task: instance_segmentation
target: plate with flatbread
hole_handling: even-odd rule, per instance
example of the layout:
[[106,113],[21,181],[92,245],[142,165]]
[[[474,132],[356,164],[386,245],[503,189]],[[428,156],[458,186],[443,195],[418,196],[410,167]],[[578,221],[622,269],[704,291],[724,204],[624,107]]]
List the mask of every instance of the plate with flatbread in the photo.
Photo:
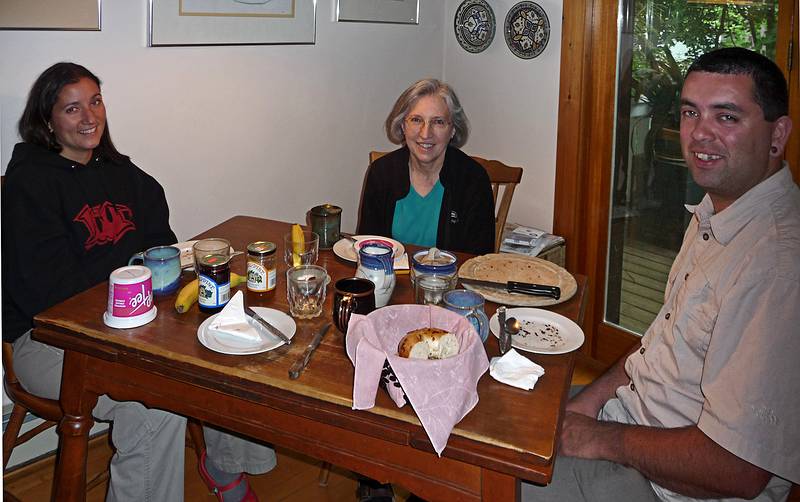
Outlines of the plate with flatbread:
[[472,279],[502,283],[514,281],[554,286],[558,286],[561,290],[561,295],[558,300],[542,296],[535,296],[518,293],[509,293],[502,286],[494,287],[463,284],[465,288],[480,293],[485,299],[506,305],[535,307],[553,305],[569,300],[577,292],[577,282],[571,274],[561,267],[551,262],[539,258],[505,253],[496,253],[471,258],[462,264],[458,273],[460,278]]

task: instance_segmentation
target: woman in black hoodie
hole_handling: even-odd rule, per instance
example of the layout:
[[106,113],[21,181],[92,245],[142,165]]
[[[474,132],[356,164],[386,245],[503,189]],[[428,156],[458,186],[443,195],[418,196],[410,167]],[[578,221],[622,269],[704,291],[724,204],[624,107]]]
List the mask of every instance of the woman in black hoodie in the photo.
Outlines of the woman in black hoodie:
[[[178,240],[169,225],[169,210],[162,186],[115,149],[110,137],[99,79],[83,66],[71,63],[58,63],[47,69],[34,83],[18,128],[23,141],[15,146],[2,189],[2,320],[3,340],[14,344],[14,368],[24,388],[33,394],[56,400],[60,393],[63,351],[31,339],[34,315],[107,279],[112,270],[125,265],[133,254],[153,246],[173,244]],[[137,402],[118,402],[102,395],[92,413],[97,420],[113,421],[112,439],[117,449],[110,465],[111,475],[107,500],[183,500],[185,418],[164,411],[149,409]],[[245,463],[254,472],[266,472],[276,464],[273,450],[207,428],[208,457],[200,472],[211,487],[231,484],[224,500],[256,500],[239,466]],[[216,450],[242,462],[216,464]]]

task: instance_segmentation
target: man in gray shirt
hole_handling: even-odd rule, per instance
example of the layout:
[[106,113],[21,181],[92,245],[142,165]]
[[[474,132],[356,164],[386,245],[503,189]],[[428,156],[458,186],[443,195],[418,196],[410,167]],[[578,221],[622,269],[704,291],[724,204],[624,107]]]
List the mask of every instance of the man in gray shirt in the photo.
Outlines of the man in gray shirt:
[[523,499],[577,501],[736,499],[784,501],[792,483],[800,483],[800,371],[796,368],[800,346],[800,191],[782,157],[791,129],[786,82],[779,68],[765,57],[743,48],[728,48],[704,54],[689,67],[682,91],[680,133],[683,156],[696,183],[708,193],[697,206],[686,206],[693,216],[669,276],[664,303],[659,315],[630,354],[568,402],[552,484],[545,488],[523,483]]

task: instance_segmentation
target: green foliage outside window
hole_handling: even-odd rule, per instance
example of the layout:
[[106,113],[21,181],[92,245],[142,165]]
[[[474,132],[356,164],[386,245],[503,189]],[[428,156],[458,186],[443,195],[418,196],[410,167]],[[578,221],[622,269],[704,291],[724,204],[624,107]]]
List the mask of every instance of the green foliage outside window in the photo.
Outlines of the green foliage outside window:
[[769,57],[774,57],[777,31],[777,0],[732,1],[727,3],[713,3],[709,0],[705,3],[682,0],[634,0],[634,31],[631,69],[632,73],[632,98],[636,101],[650,103],[653,118],[663,116],[664,126],[677,126],[678,116],[678,97],[685,71],[694,59],[706,52],[717,48],[733,46],[749,48]]

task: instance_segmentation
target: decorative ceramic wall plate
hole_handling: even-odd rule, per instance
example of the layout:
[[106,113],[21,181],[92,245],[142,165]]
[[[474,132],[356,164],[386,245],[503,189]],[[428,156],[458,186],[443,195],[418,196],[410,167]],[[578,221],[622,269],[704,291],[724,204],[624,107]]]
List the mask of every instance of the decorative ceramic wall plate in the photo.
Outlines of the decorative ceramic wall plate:
[[524,59],[531,59],[537,57],[545,48],[550,38],[550,27],[549,20],[543,8],[533,1],[523,1],[514,5],[509,11],[506,17],[504,27],[505,40],[510,50],[518,57]]
[[485,0],[464,0],[460,5],[455,15],[454,24],[455,36],[462,48],[471,53],[479,53],[485,50],[492,43],[496,29],[496,22],[493,10]]

